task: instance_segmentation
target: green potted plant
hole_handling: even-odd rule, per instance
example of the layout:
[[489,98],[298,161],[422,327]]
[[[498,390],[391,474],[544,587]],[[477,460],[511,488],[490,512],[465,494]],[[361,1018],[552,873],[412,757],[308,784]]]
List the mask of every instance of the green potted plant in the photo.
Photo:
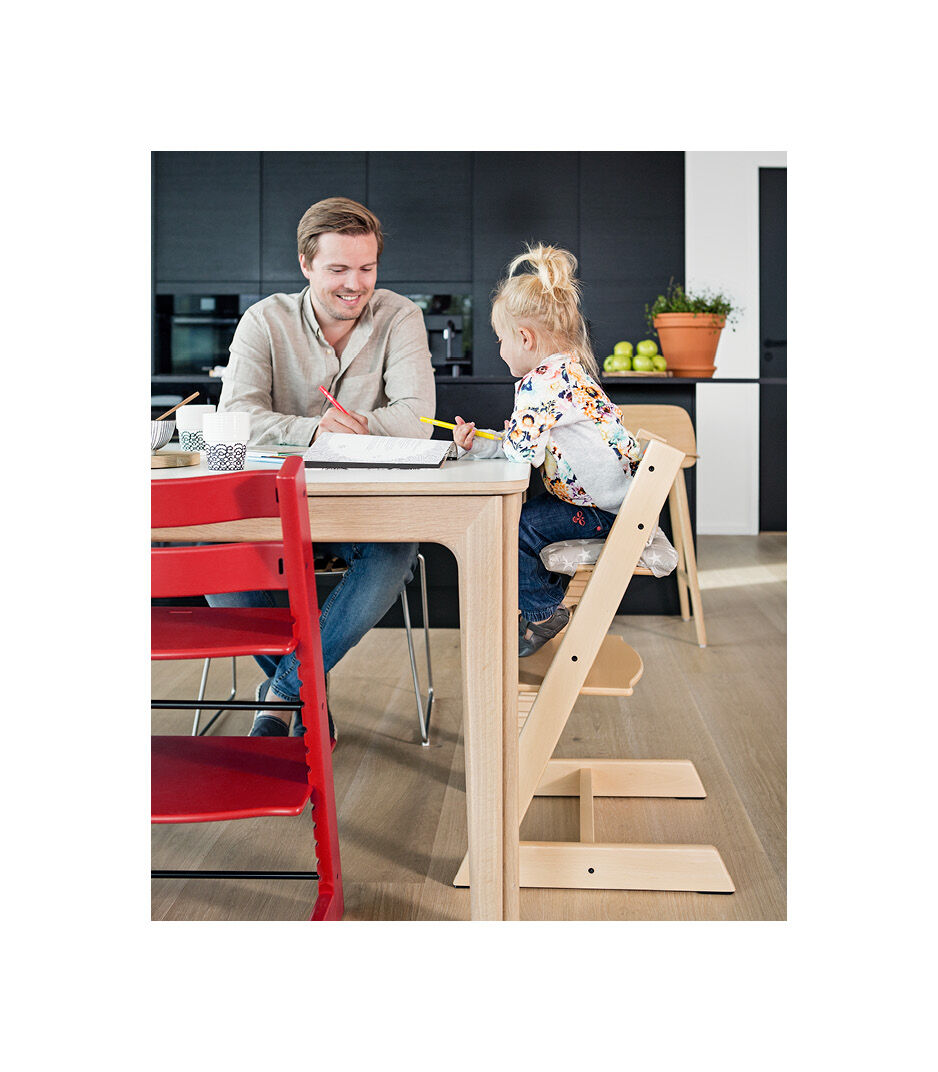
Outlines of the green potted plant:
[[652,306],[645,305],[646,318],[649,328],[657,334],[669,369],[675,377],[711,378],[715,371],[715,357],[721,333],[727,323],[733,324],[738,318],[740,311],[725,294],[701,290],[693,294],[688,293],[671,279],[666,294],[659,294]]

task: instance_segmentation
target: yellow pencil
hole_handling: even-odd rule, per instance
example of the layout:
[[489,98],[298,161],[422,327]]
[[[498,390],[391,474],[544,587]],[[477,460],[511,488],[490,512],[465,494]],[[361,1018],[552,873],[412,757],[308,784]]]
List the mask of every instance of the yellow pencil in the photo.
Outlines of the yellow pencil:
[[[449,429],[454,429],[458,426],[454,424],[424,417],[418,419],[426,423]],[[500,441],[503,437],[483,431],[476,430],[475,434],[484,438]]]

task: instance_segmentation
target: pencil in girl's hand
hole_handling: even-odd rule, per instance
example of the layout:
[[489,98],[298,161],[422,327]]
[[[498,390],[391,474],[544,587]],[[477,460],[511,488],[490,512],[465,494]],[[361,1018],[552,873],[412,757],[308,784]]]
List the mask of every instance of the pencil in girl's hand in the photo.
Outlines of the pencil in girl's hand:
[[319,390],[323,393],[330,403],[334,406],[341,412],[347,415],[350,415],[325,388],[326,387],[320,385]]
[[[418,418],[423,422],[452,430],[458,427],[454,424],[424,417]],[[479,437],[500,441],[503,437],[482,431],[477,430],[474,432]]]

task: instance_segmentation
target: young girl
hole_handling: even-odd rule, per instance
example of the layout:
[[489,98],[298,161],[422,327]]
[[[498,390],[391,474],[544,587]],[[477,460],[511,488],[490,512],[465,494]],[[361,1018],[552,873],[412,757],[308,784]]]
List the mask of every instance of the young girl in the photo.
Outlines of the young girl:
[[[475,426],[456,416],[455,444],[473,457],[502,457],[541,466],[546,493],[527,500],[522,507],[519,530],[519,656],[530,656],[567,624],[570,612],[562,603],[564,588],[558,576],[549,574],[540,559],[540,550],[553,542],[576,538],[601,539],[608,535],[641,458],[637,442],[623,426],[616,409],[597,382],[599,375],[580,308],[575,256],[564,250],[539,244],[514,259],[492,302],[491,322],[500,343],[500,355],[517,378],[514,408],[500,442],[475,437]],[[533,270],[515,274],[525,264]]]

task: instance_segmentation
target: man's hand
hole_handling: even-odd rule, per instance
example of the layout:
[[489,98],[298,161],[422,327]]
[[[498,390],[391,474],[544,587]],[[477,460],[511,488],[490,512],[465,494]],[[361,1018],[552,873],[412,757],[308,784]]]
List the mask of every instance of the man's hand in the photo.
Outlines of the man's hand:
[[367,418],[354,412],[344,413],[336,408],[331,406],[322,417],[313,438],[313,443],[321,432],[328,432],[352,434],[369,434],[369,430]]

